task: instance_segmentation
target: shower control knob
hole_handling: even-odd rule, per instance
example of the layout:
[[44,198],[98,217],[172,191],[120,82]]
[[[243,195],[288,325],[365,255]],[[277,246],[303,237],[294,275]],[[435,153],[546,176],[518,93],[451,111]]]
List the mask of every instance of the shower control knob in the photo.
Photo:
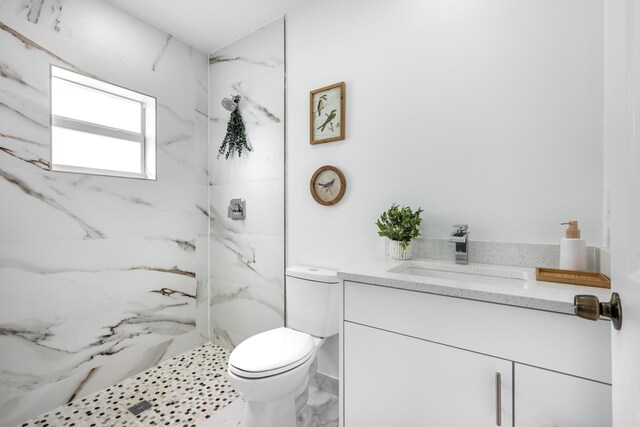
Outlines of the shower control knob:
[[246,200],[240,198],[230,200],[230,204],[228,207],[228,217],[233,220],[244,220],[246,216]]

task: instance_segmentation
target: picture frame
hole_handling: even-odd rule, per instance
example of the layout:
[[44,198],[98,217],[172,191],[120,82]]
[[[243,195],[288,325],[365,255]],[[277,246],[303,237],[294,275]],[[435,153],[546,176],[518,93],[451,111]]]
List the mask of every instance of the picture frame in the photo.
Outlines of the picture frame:
[[310,145],[326,143],[345,139],[345,82],[338,83],[310,91]]
[[313,198],[316,202],[324,206],[331,206],[337,204],[343,197],[345,193],[347,184],[344,174],[336,167],[330,165],[326,165],[317,169],[314,173],[310,181],[310,191]]

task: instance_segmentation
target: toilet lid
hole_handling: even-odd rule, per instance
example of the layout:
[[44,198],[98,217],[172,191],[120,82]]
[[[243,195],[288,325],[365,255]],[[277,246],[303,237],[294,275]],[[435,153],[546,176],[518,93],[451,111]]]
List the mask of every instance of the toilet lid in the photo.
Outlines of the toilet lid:
[[229,359],[229,369],[238,375],[252,378],[273,375],[292,369],[308,360],[314,352],[314,339],[308,334],[282,327],[250,337],[244,341],[233,350]]

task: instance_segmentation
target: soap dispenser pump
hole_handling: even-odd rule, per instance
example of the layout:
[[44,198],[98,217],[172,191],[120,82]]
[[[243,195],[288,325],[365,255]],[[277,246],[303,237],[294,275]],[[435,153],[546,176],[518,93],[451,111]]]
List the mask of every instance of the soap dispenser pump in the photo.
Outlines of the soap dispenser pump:
[[568,225],[565,234],[565,238],[561,238],[560,253],[560,269],[565,270],[586,271],[588,267],[587,264],[587,258],[586,241],[581,238],[581,233],[578,227],[578,221],[574,220],[560,224],[563,225]]

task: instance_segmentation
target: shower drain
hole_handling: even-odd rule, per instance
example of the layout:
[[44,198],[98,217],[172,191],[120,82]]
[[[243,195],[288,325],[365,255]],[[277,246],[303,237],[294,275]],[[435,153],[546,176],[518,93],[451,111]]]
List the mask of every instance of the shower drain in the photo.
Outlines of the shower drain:
[[147,410],[151,408],[152,406],[149,401],[144,400],[128,408],[128,412],[129,411],[134,415],[138,415]]

